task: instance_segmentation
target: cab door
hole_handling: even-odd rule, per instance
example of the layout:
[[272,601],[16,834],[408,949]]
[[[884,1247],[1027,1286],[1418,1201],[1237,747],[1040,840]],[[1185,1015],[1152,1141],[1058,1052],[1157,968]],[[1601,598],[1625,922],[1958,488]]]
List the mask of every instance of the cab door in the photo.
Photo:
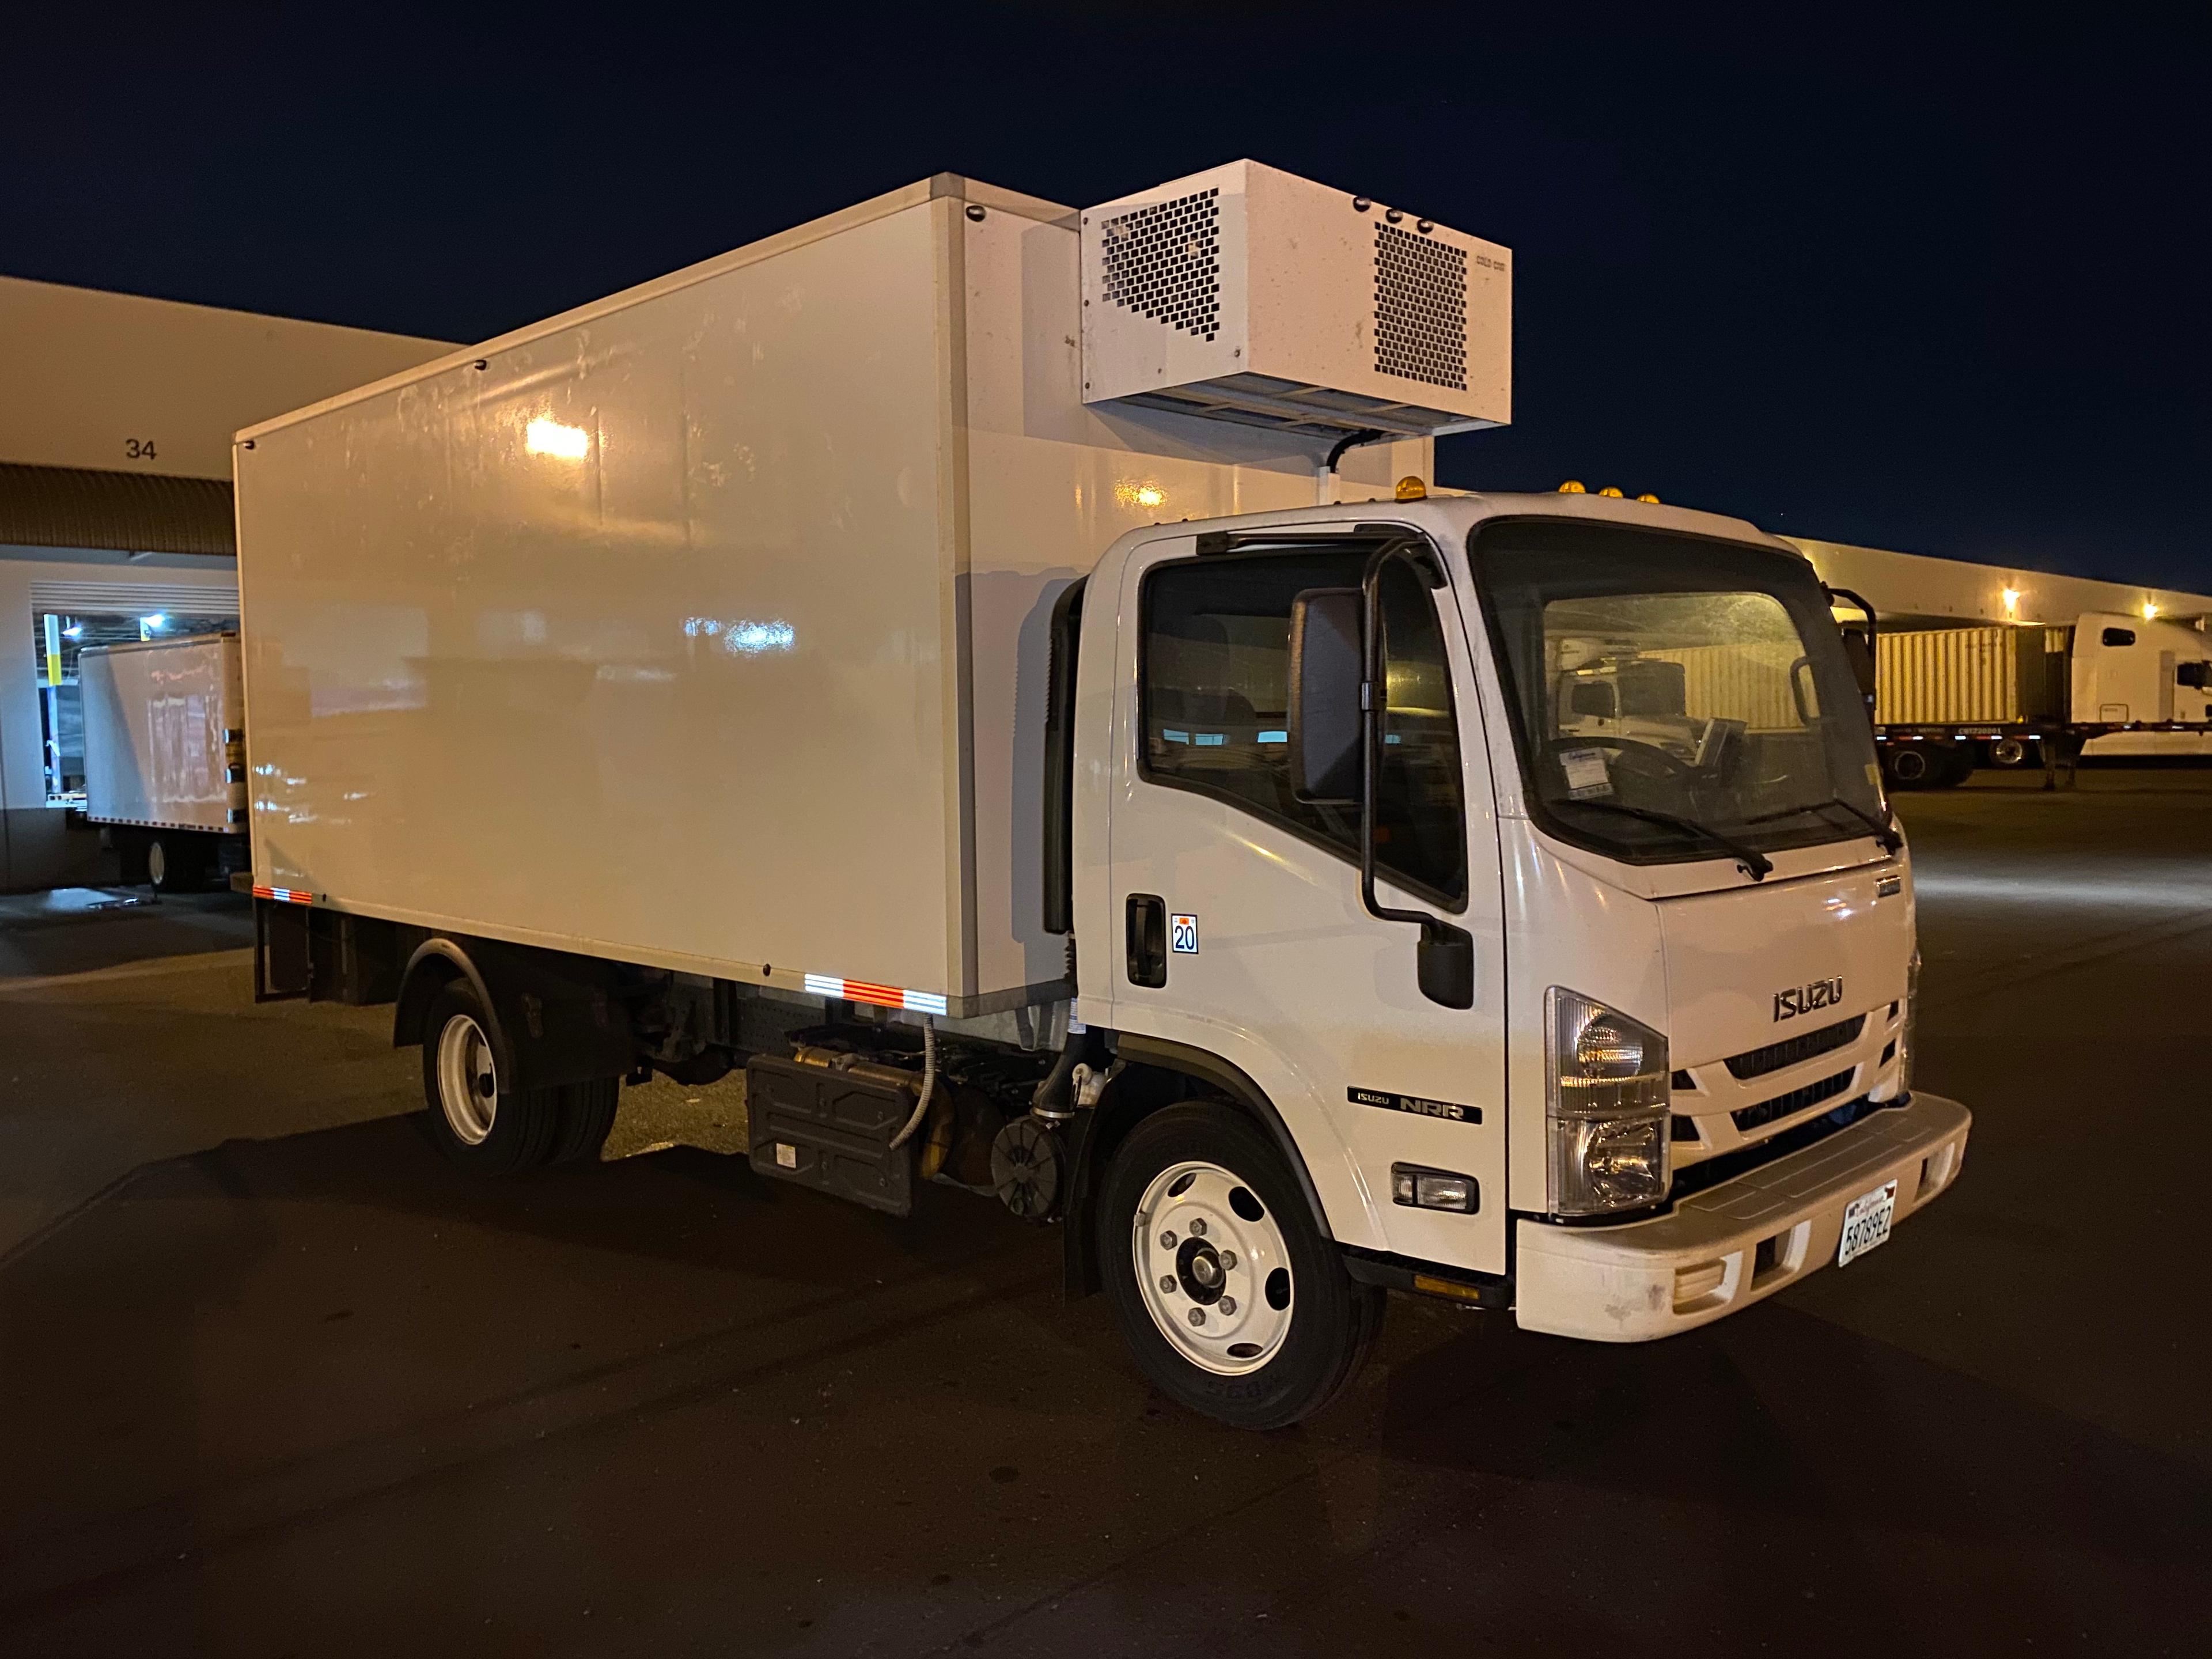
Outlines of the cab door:
[[[1370,915],[1360,900],[1357,812],[1298,803],[1291,792],[1287,722],[1290,623],[1293,599],[1308,589],[1358,587],[1372,541],[1319,537],[1249,551],[1197,553],[1194,538],[1152,544],[1131,557],[1120,580],[1109,859],[1117,924],[1111,1015],[1115,1027],[1199,1048],[1238,1066],[1267,1095],[1300,1150],[1338,1241],[1491,1273],[1506,1268],[1504,1005],[1498,836],[1468,644],[1448,588],[1431,588],[1401,560],[1384,567],[1382,595],[1388,702],[1378,794],[1378,900],[1386,906],[1428,909],[1474,937],[1474,1004],[1455,1010],[1428,1000],[1417,983],[1418,927]],[[1393,1202],[1393,1165],[1468,1176],[1476,1182],[1472,1214],[1421,1209]]]

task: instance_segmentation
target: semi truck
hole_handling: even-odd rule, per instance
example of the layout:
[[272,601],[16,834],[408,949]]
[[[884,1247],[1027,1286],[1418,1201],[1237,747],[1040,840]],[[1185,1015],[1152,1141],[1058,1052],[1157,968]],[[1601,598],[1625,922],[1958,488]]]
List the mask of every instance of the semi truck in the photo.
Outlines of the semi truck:
[[[1741,520],[1629,500],[1428,491],[1433,436],[1509,420],[1510,252],[1409,211],[1241,161],[1079,212],[945,174],[240,434],[235,457],[248,707],[257,995],[392,1004],[395,1046],[418,1048],[429,1132],[462,1167],[503,1176],[596,1152],[628,1081],[742,1079],[757,1175],[902,1215],[926,1186],[972,1191],[1059,1232],[1068,1294],[1103,1293],[1144,1370],[1169,1397],[1235,1425],[1272,1428],[1318,1410],[1352,1376],[1395,1291],[1431,1296],[1564,1337],[1634,1343],[1698,1328],[1874,1249],[1958,1177],[1971,1116],[1911,1084],[1917,961],[1911,859],[1887,808],[1858,683],[1820,582],[1798,551]],[[1586,730],[1576,672],[1710,659],[1674,734]]]
[[[1956,628],[1881,629],[1876,635],[1875,742],[1889,783],[1899,788],[1948,787],[1964,781],[1977,767],[2069,766],[2081,757],[2212,756],[2212,637],[2180,622],[2126,613],[2093,611],[2059,625],[2001,623]],[[1863,603],[1845,600],[1846,625],[1865,628]]]
[[86,763],[86,817],[106,829],[120,857],[125,883],[147,882],[158,890],[191,890],[248,866],[241,656],[237,633],[222,632],[85,648],[78,660]]

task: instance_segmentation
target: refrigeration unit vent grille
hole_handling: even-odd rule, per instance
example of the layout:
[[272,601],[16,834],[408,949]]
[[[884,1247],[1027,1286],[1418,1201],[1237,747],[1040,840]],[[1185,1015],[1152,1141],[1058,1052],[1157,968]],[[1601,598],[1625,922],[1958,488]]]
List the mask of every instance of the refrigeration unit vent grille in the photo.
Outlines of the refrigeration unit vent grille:
[[1384,222],[1375,227],[1375,364],[1378,373],[1462,391],[1467,389],[1467,250],[1413,234]]
[[1105,221],[1102,227],[1103,291],[1108,301],[1209,342],[1214,338],[1219,324],[1219,191],[1216,188],[1144,206]]

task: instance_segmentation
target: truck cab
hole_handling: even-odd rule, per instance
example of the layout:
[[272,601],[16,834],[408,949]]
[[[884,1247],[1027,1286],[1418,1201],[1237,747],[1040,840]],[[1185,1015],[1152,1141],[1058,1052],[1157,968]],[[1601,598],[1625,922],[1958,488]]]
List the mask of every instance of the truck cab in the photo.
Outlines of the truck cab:
[[[1069,635],[1079,646],[1067,727],[1068,907],[1078,950],[1078,1024],[1111,1031],[1121,1063],[1204,1070],[1253,1113],[1355,1285],[1401,1285],[1504,1309],[1529,1329],[1620,1342],[1664,1336],[1736,1311],[1819,1267],[1859,1254],[1955,1177],[1970,1122],[1966,1109],[1909,1087],[1916,955],[1911,861],[1883,798],[1868,717],[1821,585],[1801,553],[1741,521],[1644,503],[1584,497],[1479,495],[1328,507],[1154,528],[1122,537],[1089,576]],[[1280,1352],[1299,1322],[1249,1295],[1240,1315],[1194,1299],[1190,1237],[1238,1236],[1246,1264],[1297,1253],[1235,1209],[1240,1141],[1183,1138],[1109,1185],[1097,1231],[1100,1278],[1163,1339],[1153,1371],[1218,1415],[1289,1366]],[[1309,1314],[1336,1347],[1359,1340],[1326,1283]],[[1091,1151],[1118,1166],[1110,1088]]]

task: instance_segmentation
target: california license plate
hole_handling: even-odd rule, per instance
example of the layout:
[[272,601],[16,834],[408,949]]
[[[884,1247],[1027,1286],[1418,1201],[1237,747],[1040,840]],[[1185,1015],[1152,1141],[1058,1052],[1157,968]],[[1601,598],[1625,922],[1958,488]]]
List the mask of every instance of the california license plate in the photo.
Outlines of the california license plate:
[[1890,1236],[1895,1209],[1898,1183],[1893,1180],[1851,1200],[1844,1211],[1837,1265],[1840,1267],[1885,1243]]

